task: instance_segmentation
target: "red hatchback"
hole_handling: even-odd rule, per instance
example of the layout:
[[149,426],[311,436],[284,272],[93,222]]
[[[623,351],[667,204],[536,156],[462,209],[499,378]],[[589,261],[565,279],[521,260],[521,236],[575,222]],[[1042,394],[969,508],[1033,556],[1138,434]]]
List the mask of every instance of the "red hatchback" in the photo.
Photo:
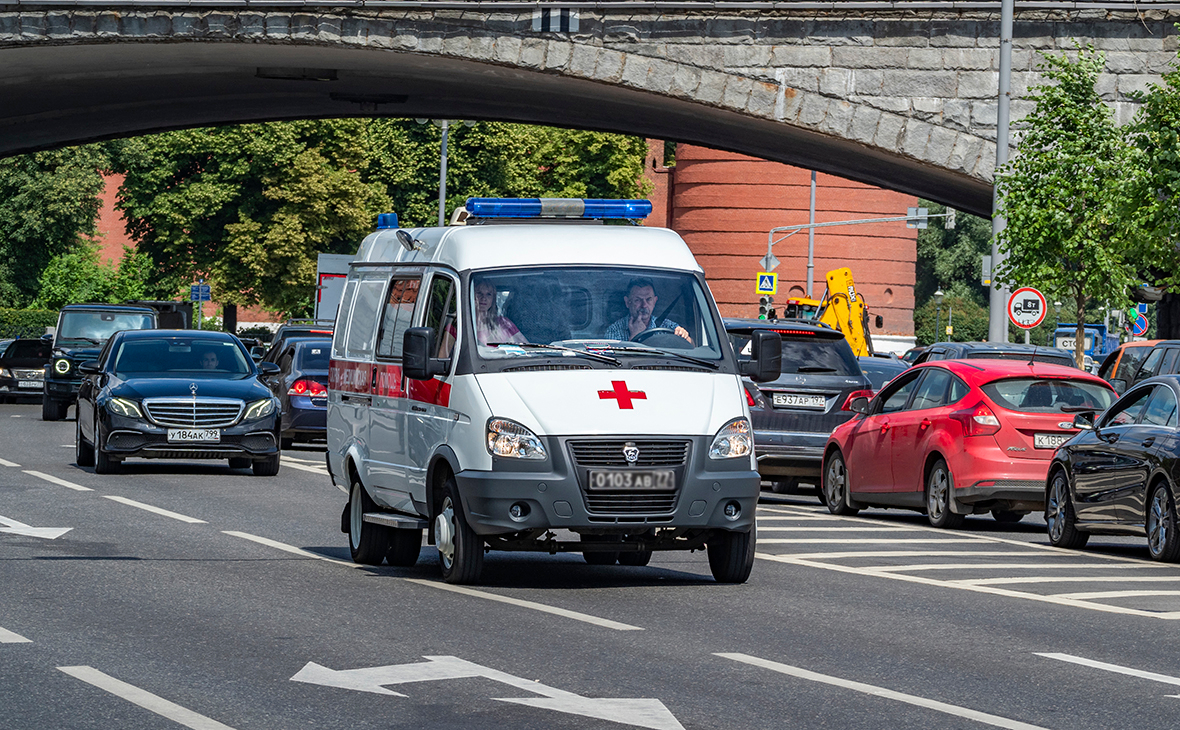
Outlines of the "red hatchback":
[[959,527],[965,515],[991,512],[997,521],[1016,522],[1029,512],[1044,510],[1044,485],[1051,458],[1056,448],[1079,432],[1072,424],[1076,412],[1104,410],[1118,397],[1105,381],[1075,368],[1020,360],[945,360],[917,366],[900,375],[871,400],[856,398],[849,406],[859,414],[835,429],[826,445],[822,480],[823,498],[832,514],[852,514],[867,506],[897,507],[925,512],[934,527]]

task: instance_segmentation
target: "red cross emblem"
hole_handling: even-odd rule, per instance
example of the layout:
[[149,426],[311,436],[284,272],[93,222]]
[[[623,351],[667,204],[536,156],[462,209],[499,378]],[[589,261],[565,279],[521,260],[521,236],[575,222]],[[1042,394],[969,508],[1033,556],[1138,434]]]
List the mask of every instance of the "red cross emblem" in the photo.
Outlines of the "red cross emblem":
[[616,399],[620,409],[633,409],[632,401],[646,399],[646,394],[642,391],[629,391],[624,381],[612,381],[613,390],[600,390],[598,393],[600,399]]

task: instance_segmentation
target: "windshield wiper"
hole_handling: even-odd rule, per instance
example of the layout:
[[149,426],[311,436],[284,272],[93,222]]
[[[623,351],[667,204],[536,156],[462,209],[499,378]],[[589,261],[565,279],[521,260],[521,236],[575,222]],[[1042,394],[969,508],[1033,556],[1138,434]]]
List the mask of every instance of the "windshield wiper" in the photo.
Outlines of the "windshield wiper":
[[720,366],[717,363],[691,356],[671,350],[651,347],[617,346],[609,345],[603,348],[613,350],[628,352],[635,352],[674,357],[715,370]]
[[571,353],[611,364],[617,367],[622,363],[616,358],[601,354],[557,345],[551,345],[536,343],[497,342],[486,345],[491,347],[510,346],[515,346],[527,349],[545,349]]
[[797,368],[797,372],[836,372],[836,368],[817,366],[801,366]]
[[95,339],[87,337],[73,336],[75,337],[66,337],[62,338],[62,341],[81,341],[97,345],[103,344],[102,341]]

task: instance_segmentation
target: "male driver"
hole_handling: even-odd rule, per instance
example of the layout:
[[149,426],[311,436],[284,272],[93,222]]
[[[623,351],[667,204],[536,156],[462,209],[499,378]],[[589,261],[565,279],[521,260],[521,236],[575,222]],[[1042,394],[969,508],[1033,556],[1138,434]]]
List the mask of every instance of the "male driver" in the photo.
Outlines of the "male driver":
[[666,318],[657,322],[654,316],[654,311],[658,298],[655,293],[653,281],[646,278],[635,278],[629,282],[624,300],[629,314],[608,326],[603,338],[625,341],[632,340],[642,332],[655,328],[662,328],[671,330],[677,335],[691,343],[692,341],[688,331],[673,321]]
[[219,365],[219,359],[216,352],[212,350],[208,350],[203,353],[201,360],[202,369],[217,369]]

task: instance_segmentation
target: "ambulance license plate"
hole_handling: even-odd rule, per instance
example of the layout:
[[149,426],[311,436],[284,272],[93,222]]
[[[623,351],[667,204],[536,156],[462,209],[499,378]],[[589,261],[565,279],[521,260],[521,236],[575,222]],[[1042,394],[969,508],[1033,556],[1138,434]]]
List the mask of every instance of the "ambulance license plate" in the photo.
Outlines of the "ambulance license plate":
[[787,393],[775,393],[773,396],[773,405],[778,406],[815,409],[823,410],[826,406],[826,398],[822,395],[807,395]]
[[220,443],[220,429],[168,429],[167,438],[168,442],[189,442]]
[[1037,449],[1056,449],[1074,436],[1072,434],[1055,434],[1039,433],[1034,435],[1034,447]]
[[18,388],[40,389],[44,386],[41,381],[30,381],[22,380],[18,382]]
[[675,490],[675,471],[670,470],[622,471],[589,471],[589,489],[594,490]]

